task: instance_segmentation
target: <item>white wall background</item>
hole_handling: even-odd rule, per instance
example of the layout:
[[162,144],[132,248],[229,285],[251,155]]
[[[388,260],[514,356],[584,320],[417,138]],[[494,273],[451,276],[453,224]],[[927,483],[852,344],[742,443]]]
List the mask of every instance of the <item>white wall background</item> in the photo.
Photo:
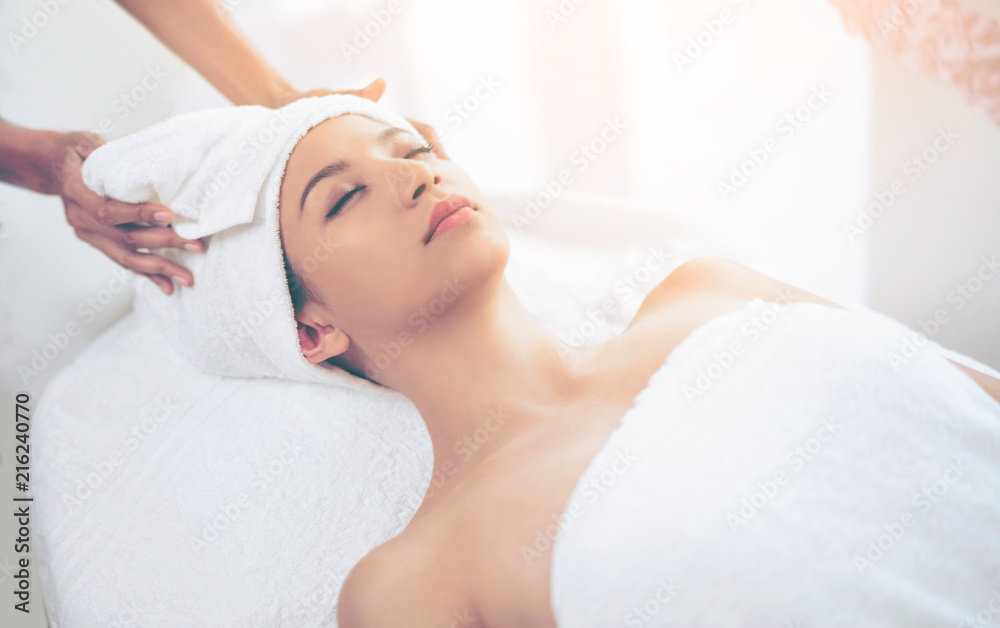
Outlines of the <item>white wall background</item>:
[[[970,108],[956,90],[924,76],[901,70],[893,59],[875,56],[875,87],[873,185],[880,189],[895,178],[905,183],[907,190],[871,228],[870,306],[916,329],[942,311],[948,316],[941,328],[928,327],[926,333],[938,343],[971,356],[995,368],[1000,367],[1000,274],[984,282],[979,275],[984,257],[1000,262],[1000,129],[983,112]],[[942,130],[954,135],[953,145],[937,155],[928,149]]]

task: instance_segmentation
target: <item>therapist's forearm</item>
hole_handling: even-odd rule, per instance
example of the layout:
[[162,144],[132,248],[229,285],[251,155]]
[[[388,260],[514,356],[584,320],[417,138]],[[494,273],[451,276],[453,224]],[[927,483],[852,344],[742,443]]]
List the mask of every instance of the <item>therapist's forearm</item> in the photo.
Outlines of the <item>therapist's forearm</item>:
[[45,194],[54,194],[58,191],[52,183],[51,172],[54,161],[52,152],[58,132],[27,129],[0,119],[0,181],[12,184]]
[[190,65],[235,105],[256,104],[271,107],[281,102],[281,98],[294,90],[219,13],[211,0],[117,0],[120,5],[170,49]]

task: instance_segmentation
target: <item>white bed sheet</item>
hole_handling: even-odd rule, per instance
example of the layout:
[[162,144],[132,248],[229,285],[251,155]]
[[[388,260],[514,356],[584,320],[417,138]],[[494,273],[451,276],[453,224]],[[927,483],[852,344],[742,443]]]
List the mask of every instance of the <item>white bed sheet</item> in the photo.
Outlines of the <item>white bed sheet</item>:
[[[93,342],[49,383],[35,413],[33,435],[37,549],[42,560],[40,578],[52,627],[163,626],[333,626],[339,586],[358,559],[406,526],[429,484],[432,461],[429,437],[416,410],[401,394],[371,395],[364,416],[345,416],[337,411],[347,394],[369,394],[273,380],[235,380],[204,375],[183,361],[136,313],[129,313]],[[707,253],[720,254],[723,239],[709,237],[710,227],[690,215],[657,216],[617,201],[569,194],[526,229],[510,228],[512,254],[507,276],[528,307],[566,341],[579,345],[609,339],[626,325],[648,290],[686,258]],[[518,195],[495,196],[494,207],[508,220],[518,206]],[[594,231],[588,224],[606,217],[614,211],[619,229]],[[615,288],[632,281],[630,295]]]

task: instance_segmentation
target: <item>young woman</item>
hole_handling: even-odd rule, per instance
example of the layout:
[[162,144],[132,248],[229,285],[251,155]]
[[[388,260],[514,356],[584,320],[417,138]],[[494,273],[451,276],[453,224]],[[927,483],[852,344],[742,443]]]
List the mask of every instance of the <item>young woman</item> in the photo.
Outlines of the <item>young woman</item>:
[[[377,626],[554,626],[551,551],[535,549],[538,559],[526,559],[525,547],[565,509],[579,479],[670,353],[696,331],[757,301],[772,301],[782,292],[825,311],[840,306],[719,258],[696,259],[681,265],[650,293],[625,331],[611,342],[585,347],[567,347],[525,310],[503,276],[509,250],[504,228],[477,187],[453,162],[437,158],[420,138],[361,116],[345,115],[318,124],[298,143],[287,163],[280,196],[280,224],[303,355],[313,363],[328,361],[406,394],[421,413],[432,440],[436,466],[446,481],[429,492],[404,532],[372,551],[353,569],[342,590],[337,615],[342,628]],[[1000,381],[960,365],[993,399],[1000,399]],[[490,437],[473,451],[460,447],[469,435],[486,424]],[[831,377],[851,377],[847,370],[830,365]],[[431,312],[430,302],[447,303],[446,311]]]

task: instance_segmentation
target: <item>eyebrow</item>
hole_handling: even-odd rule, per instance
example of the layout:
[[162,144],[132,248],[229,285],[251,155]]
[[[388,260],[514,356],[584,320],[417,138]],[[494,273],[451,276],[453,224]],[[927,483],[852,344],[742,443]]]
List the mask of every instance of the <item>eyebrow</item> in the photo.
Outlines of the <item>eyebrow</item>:
[[[349,162],[342,160],[326,166],[316,173],[309,181],[305,187],[300,202],[300,215],[304,210],[304,203],[309,193],[319,182],[325,178],[333,176],[350,169],[351,166]],[[410,133],[406,130],[398,127],[388,127],[380,133],[377,139],[379,145],[383,145],[387,143],[399,133]]]

